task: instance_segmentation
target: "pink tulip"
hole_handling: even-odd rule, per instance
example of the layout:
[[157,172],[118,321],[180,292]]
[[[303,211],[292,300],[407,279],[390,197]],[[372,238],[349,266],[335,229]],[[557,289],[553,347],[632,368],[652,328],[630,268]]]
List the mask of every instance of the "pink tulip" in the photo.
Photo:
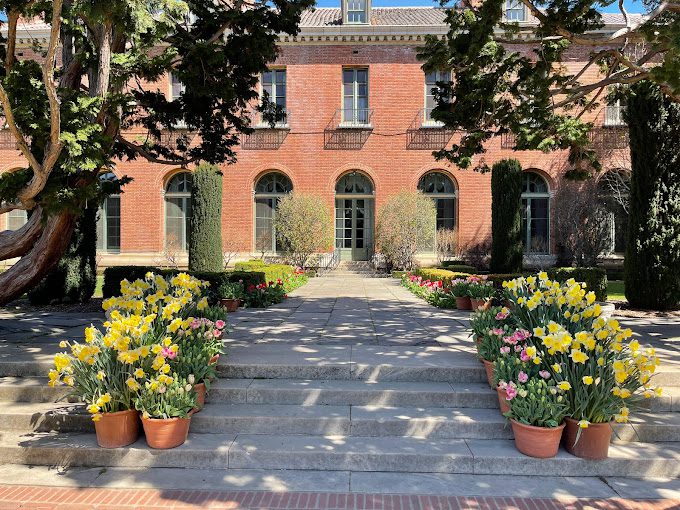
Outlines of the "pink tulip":
[[528,374],[522,371],[520,371],[518,375],[518,381],[521,383],[526,383],[528,380]]

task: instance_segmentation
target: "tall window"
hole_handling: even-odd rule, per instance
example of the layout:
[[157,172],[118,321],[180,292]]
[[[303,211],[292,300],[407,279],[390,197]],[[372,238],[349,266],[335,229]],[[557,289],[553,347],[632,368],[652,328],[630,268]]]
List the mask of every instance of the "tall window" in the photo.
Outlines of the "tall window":
[[[104,201],[99,208],[97,222],[97,249],[105,251],[116,251],[120,250],[120,195],[110,195]],[[107,172],[100,175],[100,180],[115,180],[116,176],[111,172]]]
[[425,74],[425,101],[424,124],[427,125],[441,125],[441,123],[432,119],[432,111],[437,105],[435,97],[435,93],[438,89],[437,82],[451,82],[451,73],[448,71],[433,71]]
[[630,172],[625,170],[610,170],[602,176],[598,182],[598,197],[600,202],[600,206],[604,210],[609,229],[609,242],[608,253],[621,253],[625,252],[627,241],[628,213],[629,199]]
[[174,73],[170,73],[170,101],[174,101],[174,100],[179,98],[184,91],[185,87],[183,83],[176,77]]
[[[274,69],[262,73],[261,80],[262,93],[267,93],[269,101],[273,103],[285,112],[286,108],[286,69]],[[276,124],[287,124],[287,119],[285,117]]]
[[343,108],[342,123],[345,125],[365,125],[369,124],[368,93],[368,68],[345,68],[343,71]]
[[623,114],[623,107],[620,99],[616,99],[610,104],[605,105],[604,114],[604,125],[609,127],[616,126],[621,126],[625,125]]
[[15,209],[7,213],[7,230],[17,230],[24,226],[27,222],[28,218],[27,211],[23,210]]
[[522,236],[525,253],[536,254],[549,254],[549,217],[550,197],[547,183],[539,174],[532,172],[525,172],[521,198],[523,215],[522,228]]
[[165,228],[167,248],[185,251],[188,250],[188,243],[190,232],[191,204],[191,193],[192,181],[190,172],[183,172],[177,174],[171,178],[166,187],[165,198],[165,214],[166,224]]
[[359,24],[363,23],[367,23],[367,0],[347,0],[346,4],[347,8],[347,23],[355,23]]
[[506,21],[513,22],[522,21],[526,21],[526,8],[524,4],[519,0],[506,0],[506,12],[505,10]]
[[280,250],[280,245],[277,239],[274,222],[279,201],[287,194],[291,192],[293,188],[292,183],[288,177],[279,172],[269,172],[261,177],[255,185],[255,192],[254,196],[255,204],[255,246],[257,251],[264,252],[276,252]]
[[426,244],[422,246],[422,250],[434,251],[437,235],[444,235],[449,231],[455,230],[456,226],[456,188],[451,178],[441,172],[431,172],[422,176],[417,186],[419,190],[433,199],[436,207],[436,230],[431,238]]

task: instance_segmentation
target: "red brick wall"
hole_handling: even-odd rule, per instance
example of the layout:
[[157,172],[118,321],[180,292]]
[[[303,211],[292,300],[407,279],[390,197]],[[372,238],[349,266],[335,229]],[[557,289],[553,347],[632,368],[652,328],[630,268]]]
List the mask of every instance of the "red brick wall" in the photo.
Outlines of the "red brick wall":
[[[275,64],[287,67],[287,107],[290,114],[290,132],[277,150],[239,150],[238,163],[224,168],[223,232],[225,245],[247,251],[253,250],[253,186],[257,177],[268,170],[279,170],[290,177],[296,190],[322,195],[330,209],[334,207],[334,188],[337,180],[345,171],[358,170],[365,172],[374,181],[376,205],[378,209],[390,195],[404,189],[416,189],[419,178],[430,169],[442,169],[454,177],[458,190],[458,224],[460,245],[486,240],[490,234],[490,176],[436,162],[429,150],[408,150],[406,133],[424,106],[424,75],[416,58],[416,46],[396,45],[311,45],[284,45]],[[164,208],[162,190],[175,168],[138,161],[119,163],[115,173],[132,176],[135,180],[126,186],[121,203],[121,252],[162,252],[164,241]],[[324,129],[341,106],[342,66],[369,66],[369,105],[373,110],[373,131],[359,150],[324,150]],[[515,152],[501,149],[501,139],[494,139],[482,157],[489,166],[499,159],[510,157],[518,158],[525,169],[537,169],[547,177],[552,191],[565,169],[566,157],[564,153]],[[0,170],[16,165],[18,158],[16,151],[0,151]],[[576,51],[569,57],[575,67],[580,66],[587,53]],[[165,81],[152,87],[166,91],[169,85]]]

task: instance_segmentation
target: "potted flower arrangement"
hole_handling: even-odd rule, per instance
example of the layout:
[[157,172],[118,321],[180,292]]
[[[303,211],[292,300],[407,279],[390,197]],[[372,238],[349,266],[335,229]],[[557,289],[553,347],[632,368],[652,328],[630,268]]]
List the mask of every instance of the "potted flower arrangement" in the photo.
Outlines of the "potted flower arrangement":
[[472,307],[470,297],[468,294],[469,282],[465,279],[457,278],[451,281],[450,288],[452,294],[456,300],[456,308],[460,310],[472,310]]
[[150,447],[156,449],[170,449],[181,445],[186,441],[190,427],[191,413],[197,404],[197,396],[188,380],[179,378],[174,374],[171,376],[159,377],[146,380],[135,402],[136,407],[142,414],[142,422],[147,442]]
[[571,280],[561,284],[550,281],[544,272],[535,277],[520,278],[503,283],[506,296],[513,304],[512,314],[521,326],[533,332],[530,341],[537,351],[536,356],[560,389],[564,391],[568,406],[564,439],[565,448],[576,456],[591,459],[607,458],[612,429],[611,421],[627,422],[630,410],[640,406],[640,400],[660,394],[661,389],[651,387],[651,378],[659,363],[653,349],[641,347],[637,340],[631,340],[632,332],[621,328],[615,319],[603,319],[601,306],[596,302],[594,293],[586,291],[583,285]]
[[509,314],[507,309],[499,307],[490,307],[487,309],[480,309],[473,313],[471,320],[472,334],[476,341],[478,354],[485,367],[488,383],[494,389],[494,362],[501,353],[501,349],[504,345],[503,339],[510,331],[510,325],[508,324]]
[[231,313],[236,312],[243,297],[244,291],[242,283],[234,282],[225,282],[220,285],[217,290],[217,296],[219,305]]
[[491,283],[479,277],[473,276],[468,277],[468,288],[467,292],[471,301],[471,306],[473,310],[476,310],[484,305],[494,294],[494,289]]
[[256,285],[250,284],[246,290],[244,297],[245,306],[249,308],[264,308],[282,302],[286,296],[286,292],[282,280],[280,279],[275,282],[271,281],[267,283],[263,283]]
[[494,364],[494,385],[498,394],[499,405],[502,415],[509,411],[509,401],[516,395],[517,389],[517,384],[524,384],[537,376],[549,381],[551,377],[550,371],[541,370],[539,365],[533,362],[527,354],[527,347],[520,344],[513,347],[506,345],[501,348],[501,354],[496,360]]
[[509,411],[505,414],[510,420],[515,440],[515,445],[520,452],[531,457],[544,458],[554,457],[557,453],[564,426],[563,420],[568,412],[568,406],[564,397],[558,389],[549,385],[542,378],[534,378],[523,384],[517,384],[509,400]]

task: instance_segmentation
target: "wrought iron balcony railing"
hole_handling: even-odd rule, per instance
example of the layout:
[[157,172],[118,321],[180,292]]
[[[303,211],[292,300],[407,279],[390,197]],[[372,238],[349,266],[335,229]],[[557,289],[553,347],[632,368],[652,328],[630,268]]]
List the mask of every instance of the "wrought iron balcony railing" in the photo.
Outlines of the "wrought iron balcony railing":
[[362,129],[372,129],[372,120],[373,110],[368,108],[352,108],[350,109],[341,109],[337,110],[333,120],[338,119],[337,128]]

